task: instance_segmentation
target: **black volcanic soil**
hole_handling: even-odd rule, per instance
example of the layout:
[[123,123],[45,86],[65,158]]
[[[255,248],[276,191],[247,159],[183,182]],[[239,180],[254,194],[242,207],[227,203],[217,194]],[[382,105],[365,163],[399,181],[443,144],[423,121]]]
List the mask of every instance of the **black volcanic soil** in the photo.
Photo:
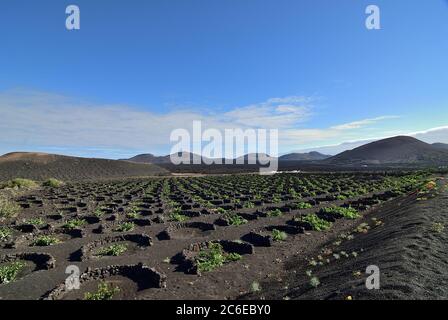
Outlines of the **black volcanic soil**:
[[[448,253],[446,246],[448,239],[447,229],[439,229],[438,225],[446,226],[448,222],[448,193],[446,177],[439,181],[439,190],[429,196],[413,195],[388,204],[381,209],[365,215],[359,223],[368,223],[372,228],[365,233],[353,230],[354,239],[341,239],[340,235],[329,240],[320,248],[307,256],[309,260],[319,261],[318,257],[329,258],[331,262],[315,266],[304,260],[304,255],[291,257],[285,264],[283,270],[278,276],[282,278],[281,282],[269,280],[261,283],[263,291],[257,294],[241,295],[243,299],[263,298],[268,299],[358,299],[395,299],[399,300],[448,299]],[[365,285],[368,275],[365,268],[370,265],[377,265],[380,271],[380,289],[368,290]],[[320,280],[320,285],[314,288],[310,284],[310,278],[306,273],[307,269]],[[340,252],[346,252],[350,257],[341,256]],[[332,253],[340,254],[336,260]],[[357,252],[357,257],[352,256],[351,252]]]
[[[182,212],[191,216],[186,223],[169,222],[169,203],[175,198],[186,206],[194,203],[190,197],[198,193],[194,186],[199,183],[199,190],[208,190],[225,178],[172,178],[73,183],[56,189],[29,190],[15,199],[24,208],[17,218],[1,222],[15,230],[12,241],[1,243],[0,260],[7,256],[37,253],[51,256],[56,263],[32,272],[12,283],[0,285],[0,299],[38,299],[46,297],[66,281],[66,266],[75,265],[85,274],[97,269],[101,274],[112,266],[125,266],[135,270],[129,273],[106,276],[105,280],[119,285],[122,291],[116,298],[133,299],[209,299],[264,298],[282,299],[286,297],[293,299],[308,298],[313,299],[340,298],[350,294],[356,299],[369,298],[368,294],[376,294],[372,298],[405,298],[408,290],[414,290],[414,297],[446,297],[445,279],[446,254],[443,250],[443,244],[446,239],[446,231],[436,234],[430,231],[432,221],[446,224],[447,213],[446,206],[448,200],[445,192],[428,201],[416,201],[421,195],[411,194],[399,196],[371,206],[363,212],[364,217],[355,220],[337,219],[330,230],[321,232],[309,231],[293,227],[289,223],[294,216],[317,212],[319,208],[342,204],[359,198],[340,200],[323,198],[311,209],[294,209],[276,217],[265,216],[274,208],[286,209],[287,201],[262,203],[254,208],[234,209],[242,216],[247,218],[248,223],[240,226],[227,226],[218,222],[222,214],[199,207],[183,208]],[[178,255],[192,245],[197,246],[204,242],[223,240],[233,241],[231,247],[249,246],[246,236],[253,231],[264,233],[273,228],[284,230],[289,234],[285,241],[274,242],[267,247],[256,244],[250,253],[244,252],[242,259],[201,275],[186,273]],[[321,279],[322,285],[310,291],[305,271],[311,268],[306,260],[316,256],[344,233],[349,232],[367,220],[372,227],[366,234],[356,234],[354,239],[340,244],[333,251],[359,252],[356,259],[339,260],[312,271]],[[364,268],[366,264],[378,264],[383,272],[383,291],[365,293],[361,287],[356,290],[351,285],[362,283],[362,279],[351,279],[352,271]],[[381,176],[359,174],[302,175],[304,179],[319,183],[319,177],[336,185],[343,180],[372,183]],[[99,283],[98,278],[87,278],[79,291],[54,296],[59,299],[81,299],[86,291],[93,291]],[[91,256],[101,248],[122,243],[128,244],[130,250],[119,257]],[[57,237],[61,243],[46,247],[32,246],[33,241],[39,236],[49,234]],[[149,273],[166,277],[166,287],[141,282]],[[87,223],[73,232],[64,232],[65,221],[85,218]],[[31,217],[42,217],[46,223],[28,232],[21,227]],[[137,224],[133,231],[119,232],[114,230],[120,223],[133,221]],[[373,194],[364,194],[361,199],[378,199],[385,195],[384,190]],[[235,176],[244,183],[253,179],[262,183],[266,179],[250,175],[246,177]],[[260,283],[262,292],[250,294],[253,283]],[[130,218],[125,214],[137,206],[138,218]],[[99,207],[105,213],[96,220],[93,215]],[[438,283],[445,288],[434,290],[425,286]],[[226,190],[220,189],[220,197],[235,190],[232,186]],[[372,216],[382,221],[385,225],[374,226]],[[169,188],[172,199],[166,199],[161,195]],[[140,263],[151,270],[137,271]],[[271,178],[279,180],[291,178],[287,175]],[[403,279],[412,279],[412,284],[403,284]],[[170,237],[161,236],[167,230]]]
[[44,180],[50,178],[54,178],[65,181],[73,181],[103,179],[112,179],[130,177],[137,177],[161,175],[169,175],[168,171],[155,165],[149,164],[141,164],[122,161],[101,159],[81,158],[56,155],[33,153],[11,153],[0,157],[0,181],[17,178],[25,178],[35,180]]
[[[351,164],[347,163],[343,164],[339,164],[323,163],[327,160],[319,161],[280,161],[278,164],[278,171],[283,172],[301,171],[306,172],[370,172],[377,171],[375,172],[395,171],[400,170],[405,171],[410,171],[429,168],[433,168],[434,166],[430,164],[415,164],[392,163],[384,164],[372,164],[361,166],[358,164]],[[242,165],[207,165],[203,164],[199,165],[174,165],[170,163],[161,163],[158,166],[172,173],[179,174],[197,174],[212,175],[233,174],[256,173],[260,172],[260,165],[252,165],[248,164]]]
[[[312,249],[316,250],[328,236],[332,236],[353,225],[353,221],[341,220],[329,231],[324,234],[315,232],[307,234],[295,235],[290,235],[284,243],[276,243],[271,247],[255,247],[255,254],[245,255],[241,261],[225,265],[216,270],[200,276],[185,273],[178,269],[178,264],[166,262],[166,258],[173,258],[190,244],[213,240],[237,240],[254,229],[258,230],[268,226],[284,225],[293,215],[289,214],[282,217],[272,218],[263,218],[238,227],[233,226],[223,227],[217,226],[217,230],[201,232],[197,230],[189,231],[184,229],[174,232],[171,240],[158,240],[157,235],[174,223],[155,224],[151,226],[139,227],[129,234],[139,234],[144,233],[152,237],[154,244],[131,255],[125,255],[117,257],[94,258],[82,262],[72,258],[82,246],[103,238],[108,234],[95,234],[91,232],[98,225],[86,226],[86,236],[82,238],[65,238],[63,243],[48,247],[28,247],[26,243],[19,244],[17,249],[0,249],[0,255],[17,252],[45,252],[52,255],[57,261],[56,268],[42,272],[36,272],[8,285],[0,285],[0,299],[40,299],[66,279],[65,268],[69,265],[77,265],[82,272],[88,268],[98,268],[112,265],[126,265],[143,263],[167,275],[167,288],[152,288],[138,292],[132,289],[136,284],[130,281],[121,284],[125,291],[133,290],[133,295],[128,295],[123,298],[131,299],[235,299],[240,295],[248,292],[253,282],[272,277],[281,272],[284,261],[294,253],[307,252]],[[219,218],[220,214],[213,214],[190,219],[190,221],[198,221],[213,224]],[[74,295],[70,294],[68,298],[81,298],[83,294],[77,291]],[[93,290],[93,285],[87,284],[86,289]]]

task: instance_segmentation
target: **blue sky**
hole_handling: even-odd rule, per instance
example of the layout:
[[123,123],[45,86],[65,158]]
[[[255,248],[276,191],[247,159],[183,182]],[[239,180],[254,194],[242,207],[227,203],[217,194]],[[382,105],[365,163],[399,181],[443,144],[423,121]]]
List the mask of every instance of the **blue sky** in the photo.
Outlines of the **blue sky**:
[[[141,152],[166,153],[170,150],[169,133],[173,128],[188,127],[194,119],[202,120],[210,127],[222,128],[231,126],[280,128],[280,152],[313,148],[360,140],[412,133],[448,126],[448,3],[443,0],[420,1],[390,0],[211,0],[43,1],[3,0],[0,5],[0,114],[0,153],[22,150],[117,158]],[[81,12],[81,31],[65,30],[65,7],[70,4],[79,5]],[[381,30],[367,30],[364,25],[366,7],[375,3],[381,10]],[[437,139],[448,143],[448,136],[437,131]],[[421,138],[433,143],[434,136],[422,134]]]

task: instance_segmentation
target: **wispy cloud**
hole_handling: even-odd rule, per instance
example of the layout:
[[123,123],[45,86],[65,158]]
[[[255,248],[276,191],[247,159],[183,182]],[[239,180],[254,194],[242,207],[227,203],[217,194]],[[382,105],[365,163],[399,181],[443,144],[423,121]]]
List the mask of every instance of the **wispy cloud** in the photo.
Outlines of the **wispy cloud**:
[[301,129],[291,128],[284,130],[280,133],[284,144],[292,147],[300,145],[306,145],[308,144],[337,139],[340,141],[346,141],[352,139],[353,136],[357,136],[360,132],[359,130],[380,122],[387,120],[401,118],[398,116],[394,116],[386,115],[373,118],[365,119],[321,129]]
[[212,113],[193,111],[186,109],[162,113],[155,113],[123,105],[98,104],[50,93],[21,90],[0,92],[0,152],[15,151],[21,147],[34,148],[39,146],[40,150],[68,150],[77,150],[77,154],[85,154],[87,149],[98,155],[109,155],[117,157],[134,152],[153,152],[160,153],[169,152],[171,145],[169,139],[172,130],[180,128],[190,129],[194,120],[201,120],[204,128],[214,128],[220,130],[228,128],[274,128],[279,129],[281,149],[298,149],[302,145],[313,143],[322,143],[334,139],[344,141],[357,134],[359,129],[366,128],[378,122],[397,118],[397,116],[381,116],[323,128],[300,128],[314,116],[314,105],[319,100],[313,97],[295,96],[273,98],[263,102],[235,108],[229,111],[220,113]]
[[201,120],[205,128],[214,128],[221,130],[228,128],[286,128],[304,120],[309,116],[311,98],[293,96],[282,98],[275,98],[261,103],[243,107],[235,108],[232,111],[218,114],[184,110],[160,114],[141,110],[123,105],[101,105],[50,93],[20,90],[15,90],[0,93],[0,143],[4,148],[8,145],[9,151],[16,150],[20,146],[38,146],[61,149],[67,148],[80,149],[95,148],[99,150],[144,150],[148,151],[164,149],[168,151],[170,147],[169,137],[172,130],[179,128],[190,128],[194,120]]
[[357,129],[385,120],[401,118],[399,116],[395,116],[391,115],[393,116],[383,116],[367,119],[352,122],[340,125],[334,126],[330,129],[341,130],[348,130]]
[[236,124],[248,127],[265,128],[279,128],[277,129],[288,128],[310,119],[313,100],[314,98],[297,96],[289,96],[291,97],[279,98],[272,98],[265,102],[238,108],[224,114],[225,118]]
[[426,130],[419,131],[415,132],[411,132],[409,135],[421,140],[422,140],[428,143],[436,143],[438,142],[443,143],[447,143],[448,145],[448,126],[440,126],[442,127],[437,127]]

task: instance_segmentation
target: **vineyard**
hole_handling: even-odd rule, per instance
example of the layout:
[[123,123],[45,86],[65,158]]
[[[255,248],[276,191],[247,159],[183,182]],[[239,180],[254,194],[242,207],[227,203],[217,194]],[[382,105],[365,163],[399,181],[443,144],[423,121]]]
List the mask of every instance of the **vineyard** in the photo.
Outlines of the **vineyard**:
[[[260,280],[275,277],[276,272],[289,257],[297,255],[316,263],[321,262],[310,258],[311,252],[331,237],[336,237],[348,228],[380,228],[382,222],[373,220],[370,226],[356,222],[366,213],[381,209],[386,204],[408,197],[416,191],[431,187],[430,174],[423,172],[406,173],[304,173],[263,176],[253,174],[241,175],[131,179],[114,181],[63,183],[53,180],[43,185],[32,184],[21,189],[20,184],[4,186],[5,195],[0,200],[0,298],[5,299],[80,299],[93,300],[116,299],[163,299],[234,298],[260,291]],[[77,268],[79,272],[80,289],[72,290],[66,281]],[[309,274],[310,288],[319,285],[319,279]],[[355,258],[363,253],[345,253]]]

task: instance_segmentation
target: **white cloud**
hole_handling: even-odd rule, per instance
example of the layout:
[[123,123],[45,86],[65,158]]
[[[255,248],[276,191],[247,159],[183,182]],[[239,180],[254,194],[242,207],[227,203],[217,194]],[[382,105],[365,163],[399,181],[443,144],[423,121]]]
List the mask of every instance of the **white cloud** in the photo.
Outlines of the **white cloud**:
[[[301,146],[309,146],[334,141],[355,141],[362,137],[359,130],[381,121],[398,118],[395,116],[382,116],[324,128],[300,128],[313,114],[313,104],[317,100],[311,97],[293,96],[269,99],[264,102],[236,108],[225,113],[208,113],[186,110],[174,111],[162,114],[142,110],[123,105],[102,105],[48,93],[31,91],[18,90],[12,91],[0,92],[0,153],[16,151],[20,148],[47,150],[77,150],[84,155],[87,150],[97,150],[91,153],[105,155],[109,154],[118,157],[122,154],[136,152],[147,152],[164,153],[169,152],[171,145],[169,138],[172,130],[180,128],[190,129],[194,120],[201,120],[204,129],[214,128],[219,130],[241,128],[278,128],[279,132],[281,152],[297,149]],[[440,138],[445,134],[437,130],[430,132],[434,140],[445,142]],[[429,132],[419,132],[414,135],[429,137]]]
[[293,151],[294,152],[303,153],[312,151],[316,151],[321,153],[324,154],[331,155],[335,155],[344,151],[353,149],[363,145],[374,141],[379,140],[380,139],[367,139],[363,140],[353,141],[348,141],[338,144],[322,146],[318,147],[301,149]]
[[448,126],[443,126],[439,127],[433,128],[427,130],[419,131],[410,133],[409,135],[426,142],[429,143],[436,143],[438,142],[443,143],[447,143],[448,145]]
[[313,98],[294,96],[290,97],[280,98],[274,98],[270,99],[265,102],[235,109],[229,112],[224,115],[229,121],[246,127],[265,128],[276,128],[280,129],[285,128],[289,128],[302,122],[303,122],[310,118]]
[[228,128],[284,128],[302,121],[308,116],[309,104],[310,99],[303,97],[295,97],[275,98],[259,104],[234,109],[230,112],[218,114],[206,114],[193,111],[177,111],[161,114],[141,110],[122,105],[99,105],[54,94],[33,91],[15,90],[0,93],[0,144],[3,148],[0,152],[16,151],[19,146],[37,146],[49,149],[54,148],[61,149],[76,148],[80,150],[94,147],[98,150],[145,150],[149,151],[164,149],[167,153],[171,145],[169,140],[170,134],[174,129],[183,128],[190,129],[194,120],[201,120],[204,128],[214,128],[221,130]]
[[373,118],[356,121],[332,127],[332,129],[339,130],[347,130],[358,129],[377,122],[390,119],[396,119],[400,117],[398,116],[381,116],[379,117]]
[[311,128],[309,129],[288,129],[282,131],[281,135],[283,143],[295,147],[298,145],[306,145],[312,143],[337,139],[345,141],[349,140],[353,135],[357,136],[360,131],[355,129],[361,129],[384,120],[395,119],[400,118],[397,116],[379,116],[381,117],[370,118],[334,126],[328,128],[318,129]]
[[337,130],[329,129],[289,129],[283,130],[280,134],[282,139],[291,143],[298,144],[303,144],[330,138],[333,138],[339,135],[339,132]]

